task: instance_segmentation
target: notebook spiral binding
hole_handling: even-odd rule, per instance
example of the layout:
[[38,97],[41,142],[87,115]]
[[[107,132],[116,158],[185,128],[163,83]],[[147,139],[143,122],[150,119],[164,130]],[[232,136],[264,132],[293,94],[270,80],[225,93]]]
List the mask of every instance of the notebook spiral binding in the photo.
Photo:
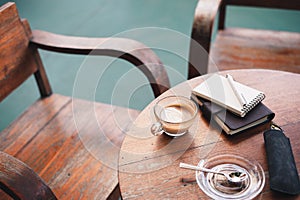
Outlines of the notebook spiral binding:
[[265,94],[261,93],[259,95],[250,102],[245,105],[242,109],[242,111],[247,113],[248,112],[253,108],[265,98]]

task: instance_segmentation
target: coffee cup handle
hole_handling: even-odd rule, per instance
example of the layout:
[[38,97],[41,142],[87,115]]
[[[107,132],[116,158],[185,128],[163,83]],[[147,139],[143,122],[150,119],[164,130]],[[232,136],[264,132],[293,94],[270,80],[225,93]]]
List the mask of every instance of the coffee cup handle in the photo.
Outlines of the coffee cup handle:
[[158,136],[162,134],[163,132],[162,124],[159,122],[155,122],[157,123],[152,124],[151,128],[151,132],[154,136]]

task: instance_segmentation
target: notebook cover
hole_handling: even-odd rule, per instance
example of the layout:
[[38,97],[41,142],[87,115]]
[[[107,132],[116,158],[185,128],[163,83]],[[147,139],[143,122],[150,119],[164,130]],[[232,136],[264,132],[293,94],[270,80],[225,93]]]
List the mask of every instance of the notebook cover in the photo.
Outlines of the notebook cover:
[[[268,122],[272,120],[274,118],[275,114],[266,106],[262,103],[260,103],[254,108],[244,117],[243,118],[236,115],[230,112],[222,107],[204,99],[195,96],[191,98],[193,99],[197,98],[196,100],[199,105],[201,112],[202,110],[202,115],[209,121],[215,118],[211,116],[216,116],[232,131],[243,128],[243,127],[253,123],[261,119],[266,117],[266,120],[263,122]],[[253,127],[248,127],[250,128],[254,127],[252,126]]]
[[250,111],[246,116],[242,118],[233,114],[229,113],[231,112],[226,112],[226,110],[222,110],[221,112],[216,113],[216,114],[220,120],[224,122],[231,130],[235,130],[252,123],[267,116],[267,120],[265,121],[270,121],[274,118],[275,114],[267,107],[262,103],[260,103]]
[[260,102],[265,98],[264,93],[254,88],[245,85],[235,81],[235,86],[238,91],[242,94],[245,99],[247,103],[246,105],[242,106],[234,92],[227,78],[217,74],[214,74],[208,78],[203,82],[192,90],[192,93],[197,96],[205,99],[219,105],[241,117],[243,117]]

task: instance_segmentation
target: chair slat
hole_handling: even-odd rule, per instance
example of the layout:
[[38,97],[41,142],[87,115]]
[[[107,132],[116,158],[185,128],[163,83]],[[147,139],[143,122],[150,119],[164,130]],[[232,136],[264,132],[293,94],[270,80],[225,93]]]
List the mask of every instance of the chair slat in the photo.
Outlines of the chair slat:
[[227,28],[219,32],[213,45],[211,52],[211,62],[209,66],[208,72],[242,68],[247,69],[256,68],[271,69],[282,70],[296,73],[300,73],[300,34],[297,33],[272,31],[268,30],[256,30],[240,28]]
[[1,132],[0,137],[1,141],[0,150],[5,151],[11,155],[16,155],[20,151],[22,147],[27,145],[32,139],[41,130],[48,124],[51,119],[55,117],[60,110],[70,101],[71,98],[56,94],[54,94],[47,98],[38,100],[32,105],[9,126]]

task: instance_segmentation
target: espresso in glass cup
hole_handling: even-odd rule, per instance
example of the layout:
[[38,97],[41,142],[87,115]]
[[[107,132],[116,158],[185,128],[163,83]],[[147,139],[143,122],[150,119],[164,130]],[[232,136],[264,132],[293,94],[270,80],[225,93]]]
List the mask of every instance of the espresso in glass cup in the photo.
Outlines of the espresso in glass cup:
[[190,99],[186,97],[180,96],[169,96],[159,100],[155,105],[153,109],[155,117],[157,122],[152,125],[151,130],[152,134],[157,135],[161,135],[159,134],[165,133],[170,136],[180,136],[186,133],[193,123],[198,112],[198,108],[195,102]]

